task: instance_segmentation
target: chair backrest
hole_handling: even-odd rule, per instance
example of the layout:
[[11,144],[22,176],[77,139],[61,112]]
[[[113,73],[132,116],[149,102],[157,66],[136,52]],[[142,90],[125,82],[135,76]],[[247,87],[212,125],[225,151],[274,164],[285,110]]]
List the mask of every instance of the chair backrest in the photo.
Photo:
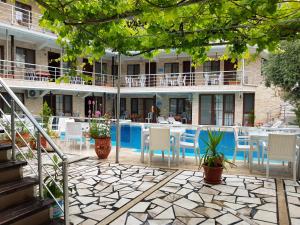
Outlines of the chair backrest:
[[149,150],[169,150],[170,148],[170,129],[168,128],[155,127],[151,127],[150,129]]
[[292,134],[269,134],[268,143],[268,153],[269,159],[276,160],[283,160],[294,161],[296,156],[295,154],[296,152],[296,135]]
[[75,138],[82,138],[82,124],[77,122],[78,123],[74,122],[67,122],[66,125],[65,137],[66,139]]
[[75,122],[75,120],[70,118],[68,118],[60,117],[58,123],[58,129],[59,133],[67,131],[66,130],[66,123],[69,122]]
[[194,143],[195,147],[199,147],[199,138],[201,130],[201,127],[198,127],[195,134],[195,138]]
[[176,122],[175,118],[173,116],[169,116],[171,117],[168,117],[168,121],[169,123],[173,123]]
[[148,118],[152,119],[153,117],[153,112],[149,112],[147,118]]
[[157,120],[158,123],[165,122],[165,118],[161,116],[159,116],[158,115]]

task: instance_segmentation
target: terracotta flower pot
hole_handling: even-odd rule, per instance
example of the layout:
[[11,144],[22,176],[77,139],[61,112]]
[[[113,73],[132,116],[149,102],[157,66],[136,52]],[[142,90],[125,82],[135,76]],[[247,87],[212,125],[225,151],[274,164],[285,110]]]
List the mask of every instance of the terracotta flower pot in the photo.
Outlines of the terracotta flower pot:
[[40,138],[40,142],[41,146],[45,148],[46,150],[47,146],[47,141],[42,135]]
[[203,165],[204,171],[204,181],[209,184],[220,184],[222,181],[222,177],[223,167],[211,167]]
[[95,151],[99,159],[107,159],[108,155],[110,154],[111,148],[111,138],[109,137],[105,137],[107,138],[96,138],[95,141]]

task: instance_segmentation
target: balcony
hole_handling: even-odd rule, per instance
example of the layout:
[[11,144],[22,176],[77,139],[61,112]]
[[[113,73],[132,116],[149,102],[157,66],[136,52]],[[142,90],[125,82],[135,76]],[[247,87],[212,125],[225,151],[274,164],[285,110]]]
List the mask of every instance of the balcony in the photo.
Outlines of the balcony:
[[123,87],[128,87],[132,88],[139,87],[180,87],[203,86],[216,86],[233,85],[235,86],[247,84],[251,84],[250,79],[251,77],[249,76],[250,72],[242,71],[216,71],[214,72],[195,72],[187,73],[155,74],[131,75],[122,76],[121,85]]
[[[88,91],[102,92],[111,90],[114,84],[114,77],[110,75],[106,74],[94,73],[75,69],[55,67],[34,64],[24,63],[13,61],[0,60],[0,77],[6,79],[9,85],[13,87],[47,89],[47,88],[52,89],[56,88],[69,90]],[[105,88],[99,89],[98,86],[107,87],[105,90]]]
[[49,34],[55,36],[52,32],[46,30],[39,26],[39,20],[41,19],[42,15],[38,13],[18,7],[14,5],[2,2],[0,2],[0,22],[9,25],[13,25],[14,27],[26,29],[30,30]]

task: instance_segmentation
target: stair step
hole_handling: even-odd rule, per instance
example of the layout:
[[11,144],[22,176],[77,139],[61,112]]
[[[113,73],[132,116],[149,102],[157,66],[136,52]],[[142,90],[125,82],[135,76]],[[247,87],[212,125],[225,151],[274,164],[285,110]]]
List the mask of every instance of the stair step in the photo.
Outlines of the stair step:
[[64,220],[62,219],[54,219],[50,221],[47,225],[64,225]]
[[16,192],[16,191],[25,189],[25,188],[33,186],[38,184],[38,180],[39,179],[30,177],[26,177],[19,180],[3,184],[0,185],[0,197],[9,194]]
[[0,151],[5,151],[13,149],[12,148],[12,144],[0,144]]
[[[28,201],[22,204],[17,205],[19,206],[12,207],[4,211],[0,212],[0,225],[25,224],[30,224],[27,222],[30,217],[34,220],[34,216],[43,211],[49,209],[51,205],[54,201],[50,199],[42,200],[41,200],[37,198],[31,201]],[[30,225],[42,225],[46,224],[50,222],[49,215],[47,212],[48,218],[39,218],[39,221],[33,222],[31,221]],[[24,221],[27,220],[26,222]]]
[[24,161],[7,161],[5,162],[0,162],[0,184],[17,180],[21,178],[22,176],[22,167],[28,164]]
[[1,162],[0,165],[0,172],[3,171],[16,168],[19,168],[27,165],[27,162],[25,161],[9,161],[5,162]]
[[0,211],[8,208],[13,206],[21,204],[27,201],[31,201],[35,196],[35,185],[37,185],[39,181],[35,178],[27,177],[22,179],[0,185]]

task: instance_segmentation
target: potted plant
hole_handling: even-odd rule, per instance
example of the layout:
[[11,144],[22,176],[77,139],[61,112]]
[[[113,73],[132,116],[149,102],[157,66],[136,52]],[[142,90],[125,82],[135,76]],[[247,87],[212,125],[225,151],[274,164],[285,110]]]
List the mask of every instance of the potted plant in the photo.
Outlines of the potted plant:
[[220,184],[222,180],[222,173],[226,163],[231,164],[229,165],[234,165],[234,164],[228,161],[225,157],[223,153],[219,152],[219,151],[218,147],[223,138],[225,132],[208,130],[208,140],[206,140],[202,139],[202,140],[206,146],[205,152],[202,158],[200,156],[200,152],[198,150],[198,152],[200,159],[199,162],[199,170],[202,166],[204,170],[204,180],[206,183],[213,184]]
[[106,159],[108,156],[111,150],[111,146],[110,127],[110,122],[109,117],[105,115],[105,116],[100,118],[103,120],[92,120],[90,126],[90,137],[94,139],[95,141],[95,151],[99,159]]
[[[55,155],[53,155],[52,159],[54,163],[48,164],[44,164],[49,167],[53,170],[53,174],[52,172],[50,177],[50,175],[44,178],[44,183],[46,186],[43,191],[44,193],[44,197],[52,199],[55,198],[55,199],[62,208],[63,204],[63,194],[61,190],[57,185],[58,184],[61,188],[63,183],[63,182],[61,178],[58,173],[59,171],[59,165],[60,163],[58,157]],[[62,212],[60,208],[57,204],[58,203],[54,202],[51,207],[51,217],[53,218],[57,218],[61,217],[63,212]]]

